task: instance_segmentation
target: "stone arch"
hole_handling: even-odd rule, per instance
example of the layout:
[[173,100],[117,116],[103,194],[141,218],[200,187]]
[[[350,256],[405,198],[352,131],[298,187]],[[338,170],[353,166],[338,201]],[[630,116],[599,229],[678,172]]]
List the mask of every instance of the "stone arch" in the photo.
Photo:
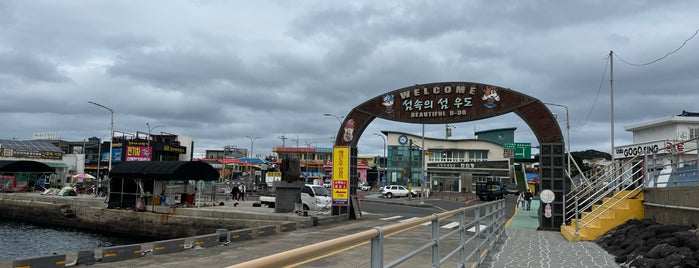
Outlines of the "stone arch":
[[391,91],[375,97],[355,107],[346,115],[336,136],[335,145],[350,147],[350,195],[356,194],[357,176],[356,169],[357,145],[359,138],[371,122],[376,118],[407,123],[430,124],[442,124],[468,122],[499,116],[513,112],[523,119],[532,130],[536,137],[540,147],[540,189],[550,189],[557,195],[552,205],[552,217],[540,217],[540,227],[554,229],[558,229],[562,223],[563,215],[562,195],[570,189],[569,183],[564,174],[565,153],[562,133],[555,118],[548,108],[540,100],[513,90],[492,85],[472,82],[438,82],[426,84],[418,84]]

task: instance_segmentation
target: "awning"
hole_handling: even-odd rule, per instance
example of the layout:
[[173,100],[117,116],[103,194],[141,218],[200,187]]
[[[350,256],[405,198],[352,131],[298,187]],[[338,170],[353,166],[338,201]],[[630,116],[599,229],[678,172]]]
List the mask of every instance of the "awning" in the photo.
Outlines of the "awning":
[[50,167],[55,168],[68,168],[69,166],[62,162],[40,162],[44,164],[45,164]]
[[110,177],[136,178],[160,180],[203,180],[208,181],[217,180],[219,176],[218,170],[214,169],[210,164],[199,161],[136,161],[134,162],[123,162],[114,166],[110,172]]
[[51,167],[43,163],[35,161],[23,161],[25,160],[18,161],[0,160],[0,172],[3,173],[29,172],[34,172],[45,173],[50,172],[52,173],[56,171]]

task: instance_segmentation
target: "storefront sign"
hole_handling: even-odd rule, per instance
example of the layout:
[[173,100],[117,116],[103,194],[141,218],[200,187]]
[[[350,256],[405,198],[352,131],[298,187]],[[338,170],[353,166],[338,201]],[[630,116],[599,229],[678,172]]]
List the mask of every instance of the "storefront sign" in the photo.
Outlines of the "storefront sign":
[[657,153],[659,152],[659,150],[665,147],[665,141],[657,141],[653,142],[641,143],[637,144],[624,146],[616,147],[614,151],[614,159],[621,158],[633,157],[639,155]]
[[150,161],[152,156],[152,148],[149,146],[137,146],[129,145],[128,144],[127,149],[126,161]]
[[332,206],[349,206],[349,195],[350,191],[349,187],[350,155],[350,148],[346,146],[337,146],[333,148],[333,161],[332,194]]

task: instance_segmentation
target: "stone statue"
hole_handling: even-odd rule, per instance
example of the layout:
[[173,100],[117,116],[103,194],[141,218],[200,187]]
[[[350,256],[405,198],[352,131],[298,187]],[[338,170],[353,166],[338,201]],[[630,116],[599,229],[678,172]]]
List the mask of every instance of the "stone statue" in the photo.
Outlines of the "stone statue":
[[289,183],[296,182],[301,180],[300,175],[300,163],[299,159],[294,158],[290,159],[283,159],[281,165],[280,169],[281,175],[281,180]]

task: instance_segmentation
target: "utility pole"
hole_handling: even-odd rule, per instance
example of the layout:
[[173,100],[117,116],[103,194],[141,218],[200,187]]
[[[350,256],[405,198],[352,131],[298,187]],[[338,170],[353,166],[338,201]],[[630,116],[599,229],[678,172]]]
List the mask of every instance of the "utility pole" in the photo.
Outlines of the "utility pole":
[[613,84],[614,80],[613,75],[613,52],[611,49],[609,54],[610,60],[610,90],[611,102],[610,100],[611,106],[611,149],[610,154],[611,152],[612,161],[614,161],[614,103]]
[[288,139],[284,134],[283,132],[282,135],[277,138],[280,139],[281,139],[283,143],[282,146],[283,147],[285,147],[285,141]]

